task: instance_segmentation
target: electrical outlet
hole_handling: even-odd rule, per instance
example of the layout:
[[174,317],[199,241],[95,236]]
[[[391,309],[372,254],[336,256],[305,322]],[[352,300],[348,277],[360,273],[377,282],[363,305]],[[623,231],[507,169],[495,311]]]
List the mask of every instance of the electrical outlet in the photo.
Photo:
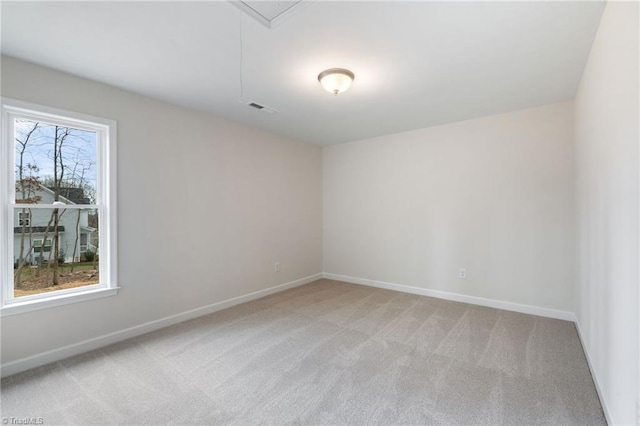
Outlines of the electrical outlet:
[[279,272],[280,270],[280,263],[278,262],[277,261],[274,265],[274,270],[275,272]]
[[459,268],[459,279],[466,279],[467,275],[467,273],[466,268]]

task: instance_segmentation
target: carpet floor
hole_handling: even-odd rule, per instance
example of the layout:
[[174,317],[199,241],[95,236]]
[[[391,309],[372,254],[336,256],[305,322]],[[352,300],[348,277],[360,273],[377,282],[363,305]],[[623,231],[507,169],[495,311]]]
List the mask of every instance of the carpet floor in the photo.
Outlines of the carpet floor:
[[271,424],[341,424],[441,424],[445,425],[606,424],[574,323],[328,280],[318,281],[3,379],[1,390],[3,418],[41,417],[45,424]]

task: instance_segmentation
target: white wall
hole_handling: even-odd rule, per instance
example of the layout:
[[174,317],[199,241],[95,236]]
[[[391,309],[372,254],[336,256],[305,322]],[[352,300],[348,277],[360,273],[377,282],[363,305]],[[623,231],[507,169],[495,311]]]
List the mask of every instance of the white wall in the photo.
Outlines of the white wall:
[[[323,150],[324,235],[323,256],[324,272],[570,312],[574,311],[573,166],[572,146],[573,132],[572,103],[568,102],[328,147]],[[468,279],[458,279],[458,267],[467,268]]]
[[[117,296],[2,318],[2,363],[6,363],[214,303],[312,275],[321,272],[322,217],[321,180],[321,149],[297,142],[86,80],[4,57],[2,61],[2,95],[13,98],[118,120],[118,207],[119,283],[122,288]],[[275,273],[272,266],[278,260],[282,271]]]
[[640,420],[636,418],[636,400],[639,396],[638,381],[640,357],[638,347],[640,343],[638,277],[639,168],[638,79],[638,3],[609,2],[606,7],[575,100],[576,193],[578,225],[578,298],[577,317],[583,340],[604,402],[611,419],[616,424],[634,424]]

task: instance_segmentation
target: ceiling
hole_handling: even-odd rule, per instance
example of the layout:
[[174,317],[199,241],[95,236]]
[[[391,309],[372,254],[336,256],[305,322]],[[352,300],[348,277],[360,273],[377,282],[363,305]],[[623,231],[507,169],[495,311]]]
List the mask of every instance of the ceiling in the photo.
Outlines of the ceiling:
[[[379,1],[333,2],[318,0],[289,16],[270,29],[227,1],[181,2],[2,2],[2,50],[4,54],[198,110],[314,144],[326,145],[415,129],[573,99],[604,7],[603,2],[416,2]],[[335,67],[347,68],[355,72],[355,81],[348,91],[335,97],[322,89],[316,78],[322,70]],[[246,105],[252,101],[277,110],[272,115]]]

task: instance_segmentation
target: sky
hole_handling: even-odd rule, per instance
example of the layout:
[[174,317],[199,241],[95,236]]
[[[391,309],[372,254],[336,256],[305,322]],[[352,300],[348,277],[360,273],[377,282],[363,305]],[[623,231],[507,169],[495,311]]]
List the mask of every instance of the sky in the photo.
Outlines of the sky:
[[[21,142],[27,141],[24,151],[23,164],[26,173],[26,164],[38,165],[39,170],[37,175],[41,180],[47,177],[53,177],[54,171],[53,155],[55,144],[55,125],[39,122],[35,131],[27,138],[28,132],[32,130],[37,122],[17,119],[15,123],[15,147],[14,168],[16,172],[16,180],[18,175],[19,155],[23,148]],[[77,182],[80,178],[87,184],[96,189],[96,159],[97,145],[95,132],[70,128],[64,129],[71,129],[68,137],[64,139],[62,147],[62,157],[65,168],[65,179],[75,178]]]

